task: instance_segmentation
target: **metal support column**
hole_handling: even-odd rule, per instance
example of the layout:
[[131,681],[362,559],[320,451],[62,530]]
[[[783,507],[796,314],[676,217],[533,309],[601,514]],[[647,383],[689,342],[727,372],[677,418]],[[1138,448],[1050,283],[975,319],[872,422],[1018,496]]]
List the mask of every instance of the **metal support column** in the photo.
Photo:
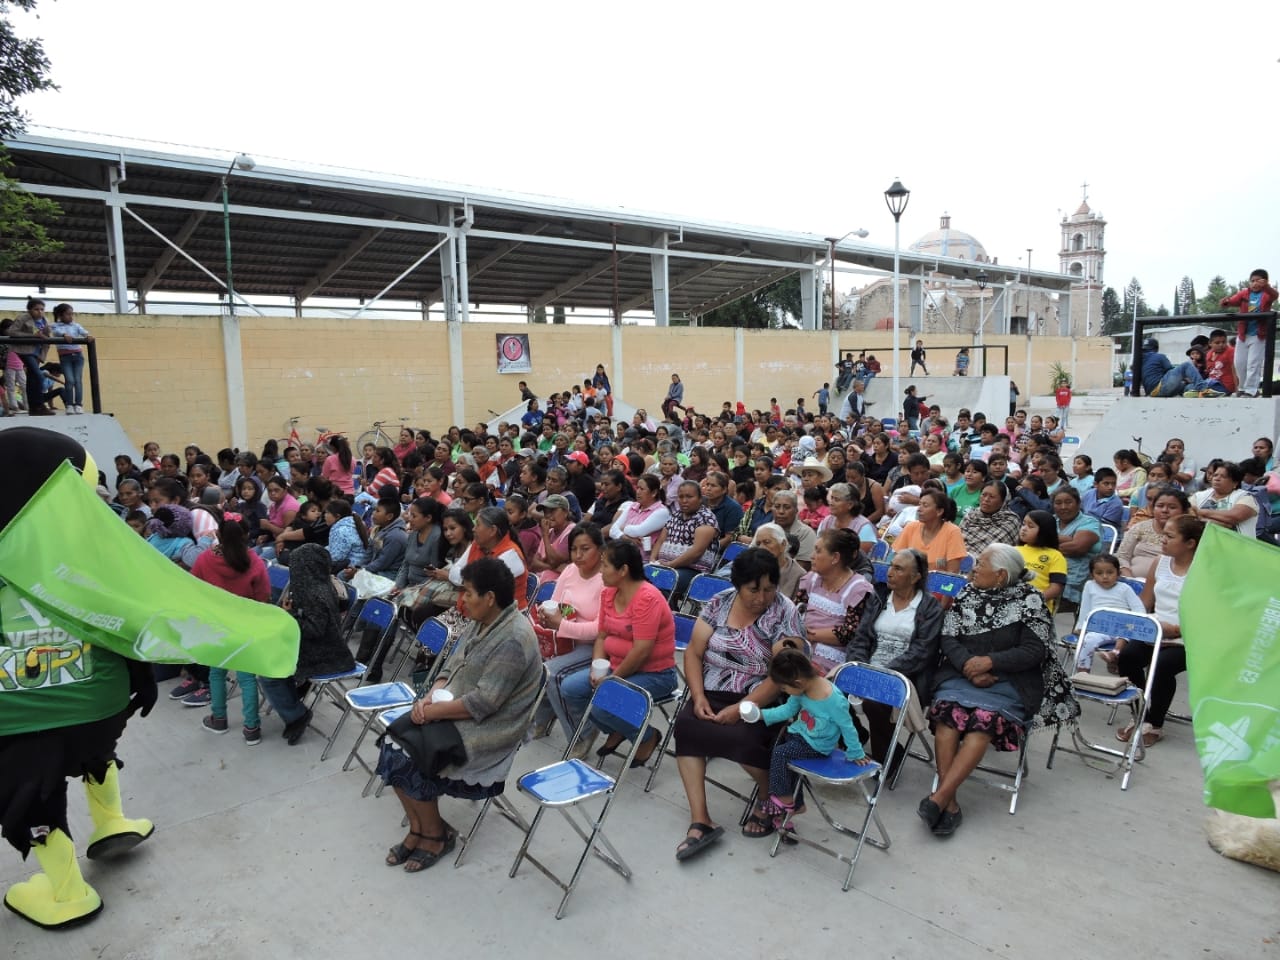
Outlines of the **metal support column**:
[[[472,214],[471,209],[468,204],[463,211],[463,219],[456,234],[457,275],[460,306],[460,318],[463,323],[469,321],[470,304],[469,299],[469,273],[467,249],[467,233],[472,223]],[[451,223],[454,223],[451,212]]]
[[[117,314],[126,314],[129,310],[126,259],[121,208],[117,202],[107,204],[107,236],[114,308]],[[109,167],[109,189],[114,201],[118,196],[118,184],[122,177],[120,167]]]
[[463,334],[462,324],[456,321],[447,322],[451,388],[451,422],[461,424],[466,423],[465,412],[464,379]]
[[818,309],[819,302],[817,287],[819,280],[819,272],[817,268],[818,258],[816,252],[809,255],[810,265],[801,271],[800,285],[801,293],[801,328],[805,330],[819,330]]
[[623,358],[623,328],[617,324],[612,325],[611,347],[611,365],[609,369],[610,383],[612,387],[615,402],[624,395],[625,387],[625,368]]
[[[1071,302],[1071,293],[1069,289],[1061,292],[1059,296],[1059,316],[1058,321],[1060,336],[1074,336],[1074,331],[1072,325]],[[1084,295],[1087,297],[1087,290]]]
[[744,364],[745,360],[744,341],[744,330],[740,327],[734,327],[735,374],[735,401],[745,401],[745,379]]
[[446,322],[457,322],[459,318],[456,237],[451,230],[445,241],[445,247],[440,258],[441,280],[441,293]]
[[669,327],[669,258],[666,252],[668,245],[668,236],[664,233],[658,242],[663,252],[651,254],[651,266],[653,305],[656,327]]
[[913,335],[918,336],[923,332],[924,314],[924,301],[922,281],[920,277],[906,277],[907,288],[908,313],[911,330]]
[[245,385],[240,318],[233,313],[226,312],[221,315],[221,331],[223,344],[228,413],[232,447],[242,450],[248,449],[249,443],[245,397]]

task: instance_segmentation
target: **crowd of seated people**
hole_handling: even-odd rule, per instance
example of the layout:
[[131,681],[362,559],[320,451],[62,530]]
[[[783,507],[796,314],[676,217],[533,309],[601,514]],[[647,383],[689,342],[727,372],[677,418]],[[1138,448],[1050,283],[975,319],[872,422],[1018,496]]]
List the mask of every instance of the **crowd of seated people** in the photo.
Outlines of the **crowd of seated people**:
[[[680,663],[691,696],[675,723],[675,752],[692,819],[676,855],[690,858],[723,837],[706,796],[706,760],[715,756],[738,762],[762,789],[742,831],[749,838],[769,836],[781,825],[768,801],[769,747],[780,728],[742,723],[739,705],[748,700],[767,708],[783,696],[770,675],[770,659],[787,644],[799,646],[822,673],[852,659],[903,671],[913,683],[917,715],[934,731],[939,782],[917,811],[935,835],[950,836],[962,822],[958,791],[987,750],[1015,750],[1031,722],[1067,716],[1070,693],[1048,664],[1057,660],[1054,615],[1074,613],[1084,596],[1104,595],[1119,575],[1145,584],[1140,602],[1166,623],[1166,637],[1177,642],[1176,595],[1206,523],[1273,543],[1279,530],[1280,479],[1270,438],[1199,467],[1173,437],[1155,460],[1124,449],[1097,470],[1088,456],[1064,457],[1050,425],[1022,410],[997,425],[978,412],[921,407],[915,428],[864,418],[726,407],[714,418],[671,402],[661,423],[640,410],[630,422],[611,422],[597,384],[530,402],[521,421],[432,432],[405,428],[394,446],[353,451],[342,436],[317,445],[266,443],[260,453],[190,446],[175,455],[147,443],[141,464],[119,455],[111,506],[168,558],[191,569],[209,551],[258,578],[259,561],[289,566],[296,583],[291,608],[304,621],[304,649],[295,678],[261,682],[292,744],[309,720],[301,697],[310,671],[367,663],[371,681],[382,675],[368,630],[345,645],[330,577],[349,582],[361,570],[383,577],[410,627],[439,616],[461,630],[503,625],[504,669],[525,703],[528,676],[520,645],[530,641],[551,669],[551,689],[533,727],[538,736],[571,736],[599,679],[588,674],[592,659],[609,659],[613,672],[664,696],[677,685],[673,663]],[[469,727],[441,742],[439,766],[414,772],[396,758],[383,757],[414,827],[388,861],[430,866],[455,836],[432,805],[442,790],[466,790],[440,771],[465,770]],[[224,679],[193,665],[169,696],[188,706],[215,710],[205,729],[227,731]],[[1145,727],[1119,729],[1149,746],[1158,742],[1184,656],[1172,649],[1158,663],[1157,701]],[[871,707],[865,714],[869,757],[897,764],[890,716]],[[656,751],[657,731],[608,728],[600,760],[639,737],[638,764]],[[1138,649],[1099,650],[1099,665],[1140,682],[1149,668]],[[688,654],[672,653],[672,610],[698,615]],[[724,590],[699,608],[682,597],[698,575],[720,576]],[[941,602],[926,589],[932,573],[968,575],[967,588]],[[413,722],[481,720],[474,710],[422,708]],[[671,568],[676,586],[665,596],[648,582],[645,565]],[[259,718],[246,702],[245,741],[258,742]],[[554,591],[547,604],[534,605],[530,578]],[[510,626],[508,606],[532,628]],[[262,584],[234,588],[259,599]],[[798,796],[787,814],[804,812]]]

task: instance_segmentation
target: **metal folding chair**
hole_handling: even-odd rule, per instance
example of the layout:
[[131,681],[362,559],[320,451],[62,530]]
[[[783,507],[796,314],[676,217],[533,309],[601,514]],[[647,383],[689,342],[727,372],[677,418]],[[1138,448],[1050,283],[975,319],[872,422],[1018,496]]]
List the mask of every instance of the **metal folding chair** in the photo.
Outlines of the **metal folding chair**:
[[887,573],[891,563],[882,560],[873,562],[873,578],[876,583],[887,584]]
[[693,578],[681,602],[681,612],[696,615],[702,606],[721,593],[733,589],[732,584],[729,580],[712,574],[698,574]]
[[[419,694],[412,685],[395,679],[414,649],[410,647],[389,682],[362,686],[346,691],[344,697],[349,711],[365,717],[361,730],[341,768],[346,772],[354,759],[373,777],[375,771],[358,753],[368,732],[382,712],[400,706],[411,705]],[[415,638],[418,648],[434,656],[434,661],[423,684],[423,689],[429,689],[456,647],[460,637],[450,637],[448,630],[442,622],[435,618],[429,618],[420,628]]]
[[1095,632],[1153,646],[1145,689],[1139,690],[1131,684],[1118,694],[1105,694],[1074,686],[1074,694],[1078,700],[1086,700],[1110,706],[1113,712],[1121,706],[1127,705],[1133,714],[1134,733],[1125,749],[1121,750],[1093,742],[1084,737],[1078,718],[1070,720],[1072,747],[1059,746],[1061,725],[1056,729],[1045,767],[1051,768],[1057,750],[1073,753],[1087,760],[1097,755],[1118,758],[1113,765],[1122,771],[1121,790],[1127,789],[1135,762],[1143,758],[1144,751],[1141,745],[1141,731],[1149,705],[1151,692],[1162,642],[1162,631],[1159,621],[1151,614],[1136,614],[1126,611],[1104,609],[1092,611],[1078,637],[1074,656],[1078,658],[1080,646],[1086,633]]
[[[501,794],[496,794],[485,799],[475,820],[465,836],[458,834],[459,850],[453,865],[459,867],[470,845],[474,840],[481,825],[491,805],[505,818],[520,829],[523,834],[529,831],[529,824],[510,802]],[[529,725],[533,722],[546,691],[549,681],[549,671],[543,662],[538,692],[527,718]],[[508,770],[524,741],[520,740],[510,751],[508,757],[504,762]]]
[[557,581],[552,580],[539,585],[536,590],[532,591],[528,594],[530,609],[543,602],[552,598]]
[[675,569],[656,563],[649,563],[644,565],[645,578],[658,589],[669,599],[676,588],[678,583],[678,576]]
[[877,539],[870,552],[870,559],[873,561],[884,561],[888,559],[893,552],[890,546],[886,541]]
[[[326,745],[320,757],[321,761],[326,759],[347,718],[350,709],[345,699],[346,692],[362,683],[367,669],[365,664],[357,662],[352,670],[308,678],[313,686],[310,708],[314,710],[323,698],[327,699],[341,710],[341,714],[332,731],[327,737]],[[356,620],[356,624],[366,623],[377,627],[382,631],[377,644],[374,657],[375,662],[390,642],[395,628],[395,607],[387,601],[374,598],[364,603]],[[311,728],[321,732],[312,722]]]
[[288,567],[272,563],[267,568],[271,592],[270,599],[272,604],[279,604],[290,581],[290,571]]
[[1120,532],[1115,526],[1105,523],[1100,524],[1102,535],[1100,538],[1104,545],[1103,550],[1104,553],[1114,554],[1120,539]]
[[526,578],[526,598],[534,596],[538,587],[537,575],[529,573]]
[[[557,920],[562,917],[589,855],[592,851],[625,879],[630,879],[631,870],[602,831],[619,785],[623,782],[642,738],[637,736],[633,741],[616,779],[580,760],[569,758],[594,716],[604,714],[641,731],[647,727],[652,707],[648,692],[616,677],[609,676],[598,686],[578,727],[570,741],[562,760],[521,776],[517,781],[518,788],[537,802],[538,807],[509,873],[514,878],[522,861],[527,859],[565,892],[556,911]],[[548,808],[558,810],[585,844],[573,873],[566,883],[529,852],[532,839]],[[594,819],[578,808],[583,802],[603,797],[603,806]]]
[[974,566],[975,561],[972,556],[965,556],[960,562],[960,574],[967,577],[971,572]]
[[644,788],[645,792],[650,792],[658,771],[669,748],[674,732],[674,722],[687,702],[689,695],[689,690],[683,668],[683,658],[689,644],[696,621],[695,617],[685,614],[675,614],[675,665],[681,684],[681,688],[662,700],[654,702],[666,720],[667,728],[659,745],[654,754],[654,761]]
[[721,566],[726,566],[731,565],[734,559],[747,548],[747,545],[737,542],[733,542],[726,547],[720,559]]
[[[828,757],[796,760],[788,764],[788,769],[799,775],[801,786],[808,788],[808,794],[828,825],[838,832],[857,839],[852,854],[843,854],[825,844],[798,835],[792,823],[777,832],[770,855],[777,855],[784,836],[823,852],[850,865],[841,890],[848,891],[861,851],[866,842],[886,851],[892,842],[875,808],[885,783],[884,768],[874,761],[861,765],[848,760],[844,751],[837,748]],[[880,703],[898,710],[892,743],[897,743],[910,695],[910,682],[900,673],[862,663],[846,663],[837,669],[833,682],[841,694]],[[861,826],[855,830],[834,819],[820,796],[812,787],[814,781],[833,786],[859,786],[867,805]],[[868,828],[873,820],[879,837],[868,836]]]
[[[1069,633],[1058,639],[1059,645],[1063,658],[1061,666],[1068,675],[1074,672],[1073,665],[1077,657],[1078,636],[1074,633]],[[1119,582],[1127,585],[1140,597],[1145,586],[1143,581],[1134,578],[1120,577]],[[1113,707],[1108,722],[1108,726],[1114,721],[1117,707]],[[1111,649],[1111,644],[1099,649]]]
[[927,591],[932,594],[945,604],[953,600],[968,583],[967,579],[963,575],[947,573],[940,571],[932,571],[928,574],[926,587]]

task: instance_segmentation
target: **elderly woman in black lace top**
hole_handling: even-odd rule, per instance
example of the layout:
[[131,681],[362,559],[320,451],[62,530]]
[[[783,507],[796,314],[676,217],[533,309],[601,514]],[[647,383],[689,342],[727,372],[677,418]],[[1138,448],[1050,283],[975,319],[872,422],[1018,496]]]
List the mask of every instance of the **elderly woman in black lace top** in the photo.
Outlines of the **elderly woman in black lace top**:
[[928,716],[934,733],[939,786],[919,803],[918,814],[938,837],[952,834],[960,824],[962,813],[956,799],[958,788],[980,763],[989,746],[1002,751],[1016,751],[1033,721],[1056,722],[1070,715],[1074,706],[1053,652],[1055,636],[1052,618],[1040,593],[1032,586],[1020,552],[1008,544],[993,544],[982,551],[975,564],[971,581],[945,615],[941,639],[941,659],[933,679],[933,703]]

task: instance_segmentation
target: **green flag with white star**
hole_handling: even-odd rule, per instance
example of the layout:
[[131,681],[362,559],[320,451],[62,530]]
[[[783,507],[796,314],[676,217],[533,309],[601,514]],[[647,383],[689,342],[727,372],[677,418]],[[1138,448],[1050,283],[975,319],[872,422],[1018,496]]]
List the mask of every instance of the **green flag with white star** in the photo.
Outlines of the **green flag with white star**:
[[1272,818],[1277,814],[1267,783],[1280,778],[1280,549],[1212,524],[1207,524],[1180,596],[1179,617],[1186,650],[1188,687],[1197,747],[1205,777],[1205,804],[1245,816]]
[[0,533],[0,578],[55,625],[80,640],[136,660],[175,663],[198,663],[270,677],[289,677],[297,666],[299,627],[288,613],[272,605],[236,596],[196,578],[158,552],[112,512],[69,463],[60,467]]

